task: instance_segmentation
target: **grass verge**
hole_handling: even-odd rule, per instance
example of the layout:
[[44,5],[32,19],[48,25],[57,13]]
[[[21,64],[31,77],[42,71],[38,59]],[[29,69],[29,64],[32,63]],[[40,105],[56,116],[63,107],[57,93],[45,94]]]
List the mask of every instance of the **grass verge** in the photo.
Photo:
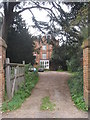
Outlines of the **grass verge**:
[[57,70],[57,72],[66,72],[63,70]]
[[83,74],[82,70],[78,70],[80,71],[73,73],[71,78],[70,78],[68,82],[71,94],[72,98],[72,99],[77,107],[79,109],[84,111],[88,111],[88,107],[87,107],[83,98]]
[[56,105],[50,101],[50,100],[49,96],[45,96],[47,97],[42,98],[42,103],[40,109],[43,110],[48,110],[53,111],[54,110]]
[[29,73],[28,70],[28,65],[26,66],[25,75],[25,82],[20,85],[20,88],[15,94],[11,101],[5,100],[7,101],[3,102],[2,107],[2,112],[5,112],[15,110],[19,108],[19,106],[20,108],[23,102],[24,102],[26,98],[30,96],[31,94],[32,89],[33,89],[38,81],[38,73],[37,72],[33,72]]

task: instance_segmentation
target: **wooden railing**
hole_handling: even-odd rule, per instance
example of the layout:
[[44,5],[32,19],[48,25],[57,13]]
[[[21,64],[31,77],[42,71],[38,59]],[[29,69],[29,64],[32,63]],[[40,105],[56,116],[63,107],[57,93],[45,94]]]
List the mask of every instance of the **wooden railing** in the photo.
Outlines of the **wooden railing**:
[[20,84],[25,81],[25,77],[24,79],[25,75],[25,63],[23,60],[23,64],[14,63],[10,63],[10,59],[8,57],[6,60],[6,75],[5,73],[6,77],[6,84],[7,96],[9,100],[12,99],[13,95],[14,95],[14,91],[15,93],[19,88]]

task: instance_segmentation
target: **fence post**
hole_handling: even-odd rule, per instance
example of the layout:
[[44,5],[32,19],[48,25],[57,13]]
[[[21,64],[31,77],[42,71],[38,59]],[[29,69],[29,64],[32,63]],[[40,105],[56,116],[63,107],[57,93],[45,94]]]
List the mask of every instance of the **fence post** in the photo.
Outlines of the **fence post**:
[[[24,82],[25,80],[25,66],[24,67],[23,69],[24,69],[23,71],[24,73]],[[23,61],[23,65],[26,65],[25,64],[25,61]]]
[[12,98],[11,93],[11,89],[10,76],[10,65],[7,65],[10,63],[10,59],[8,57],[6,60],[6,66],[7,64],[6,71],[6,83],[7,95],[9,100]]
[[16,72],[13,74],[17,74],[14,76],[16,77],[15,80],[16,78],[15,85],[15,92],[17,92],[18,88],[18,83],[20,78],[19,77],[17,79],[17,76],[19,76],[20,72],[19,74],[19,66],[17,65],[16,69],[15,67],[16,71],[15,69]]
[[12,97],[13,97],[15,89],[15,85],[17,74],[17,66],[14,70],[14,78],[15,76],[12,88]]
[[25,65],[25,61],[23,61],[23,65]]

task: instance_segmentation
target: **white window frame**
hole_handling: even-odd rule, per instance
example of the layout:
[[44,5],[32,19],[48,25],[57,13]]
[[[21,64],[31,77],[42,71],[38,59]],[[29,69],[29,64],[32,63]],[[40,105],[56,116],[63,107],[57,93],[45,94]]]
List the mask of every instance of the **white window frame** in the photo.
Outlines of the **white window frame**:
[[46,59],[46,54],[42,54],[42,59]]
[[46,45],[43,45],[42,48],[42,50],[46,50]]
[[[45,69],[49,69],[49,60],[40,60],[40,66],[44,68]],[[44,64],[41,64],[42,63]],[[46,64],[45,65],[45,63],[46,63]]]

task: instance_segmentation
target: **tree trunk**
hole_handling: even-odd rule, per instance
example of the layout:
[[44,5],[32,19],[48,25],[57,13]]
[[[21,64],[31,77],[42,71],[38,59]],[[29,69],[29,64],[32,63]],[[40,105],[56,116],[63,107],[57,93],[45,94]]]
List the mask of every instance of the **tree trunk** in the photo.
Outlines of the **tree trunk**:
[[15,6],[16,5],[20,3],[18,2],[5,2],[3,3],[4,5],[4,17],[3,24],[2,33],[2,37],[6,42],[7,43],[8,32],[9,28],[13,21],[15,16],[15,12],[13,12],[13,10]]

